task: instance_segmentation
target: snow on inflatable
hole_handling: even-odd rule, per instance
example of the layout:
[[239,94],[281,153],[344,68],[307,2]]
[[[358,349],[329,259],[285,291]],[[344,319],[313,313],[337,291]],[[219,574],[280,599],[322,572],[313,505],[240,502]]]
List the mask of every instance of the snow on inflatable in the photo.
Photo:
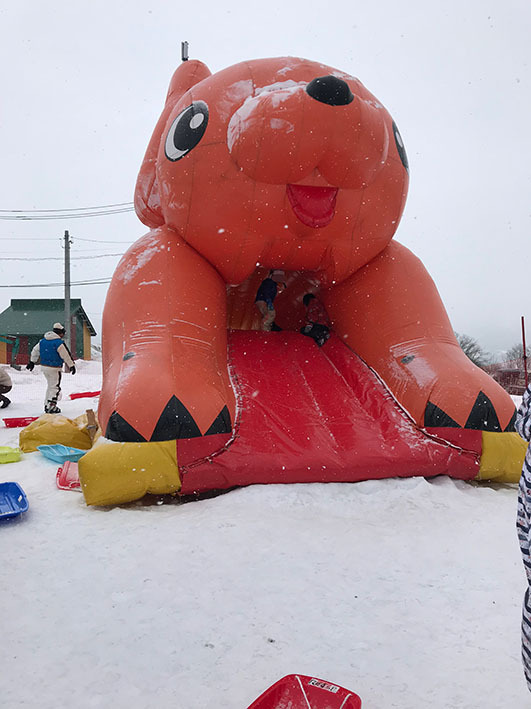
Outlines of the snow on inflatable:
[[[148,492],[189,494],[255,483],[350,481],[382,477],[447,474],[461,479],[517,480],[525,447],[513,431],[514,406],[510,397],[484,372],[474,366],[460,350],[436,288],[418,258],[392,238],[402,215],[408,187],[408,163],[400,132],[385,108],[356,78],[320,63],[290,57],[247,61],[213,74],[199,61],[183,61],[176,71],[137,180],[135,199],[137,215],[151,230],[130,248],[118,265],[108,292],[103,319],[103,382],[98,418],[105,437],[79,461],[83,493],[88,504],[116,504],[140,498]],[[260,332],[260,315],[254,303],[257,288],[270,269],[284,269],[289,286],[275,300],[277,332]],[[320,296],[331,317],[333,335],[323,347],[299,333],[305,315],[301,297],[309,291]]]

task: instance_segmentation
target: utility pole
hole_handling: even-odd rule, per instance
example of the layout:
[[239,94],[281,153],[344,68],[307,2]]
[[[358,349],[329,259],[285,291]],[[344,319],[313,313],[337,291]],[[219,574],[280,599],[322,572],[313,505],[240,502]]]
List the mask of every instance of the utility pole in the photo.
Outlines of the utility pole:
[[68,230],[65,230],[64,237],[64,316],[65,338],[66,345],[70,350],[71,336],[71,318],[70,295],[70,246],[71,242]]

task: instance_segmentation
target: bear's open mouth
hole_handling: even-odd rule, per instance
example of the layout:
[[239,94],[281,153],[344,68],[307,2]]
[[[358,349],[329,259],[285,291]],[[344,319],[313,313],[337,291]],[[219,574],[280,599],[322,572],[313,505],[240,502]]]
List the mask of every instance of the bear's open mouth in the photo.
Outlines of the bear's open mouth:
[[329,187],[311,186],[287,184],[287,195],[292,208],[297,218],[307,226],[314,228],[323,227],[330,223],[334,215],[338,188]]

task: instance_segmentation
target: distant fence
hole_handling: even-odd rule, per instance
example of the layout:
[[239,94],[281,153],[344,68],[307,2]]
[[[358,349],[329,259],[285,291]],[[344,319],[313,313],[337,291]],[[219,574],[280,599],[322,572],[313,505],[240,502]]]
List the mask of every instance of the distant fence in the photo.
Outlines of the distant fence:
[[491,375],[509,394],[520,396],[525,392],[525,374],[523,357],[502,362],[484,366],[485,371]]

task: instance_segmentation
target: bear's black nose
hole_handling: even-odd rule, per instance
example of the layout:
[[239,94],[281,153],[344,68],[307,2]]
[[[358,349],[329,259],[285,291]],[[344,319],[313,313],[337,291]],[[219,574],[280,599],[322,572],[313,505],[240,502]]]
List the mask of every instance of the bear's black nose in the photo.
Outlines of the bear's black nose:
[[354,100],[354,96],[346,82],[332,75],[314,78],[306,87],[306,93],[316,100],[326,104],[336,106],[349,104]]

